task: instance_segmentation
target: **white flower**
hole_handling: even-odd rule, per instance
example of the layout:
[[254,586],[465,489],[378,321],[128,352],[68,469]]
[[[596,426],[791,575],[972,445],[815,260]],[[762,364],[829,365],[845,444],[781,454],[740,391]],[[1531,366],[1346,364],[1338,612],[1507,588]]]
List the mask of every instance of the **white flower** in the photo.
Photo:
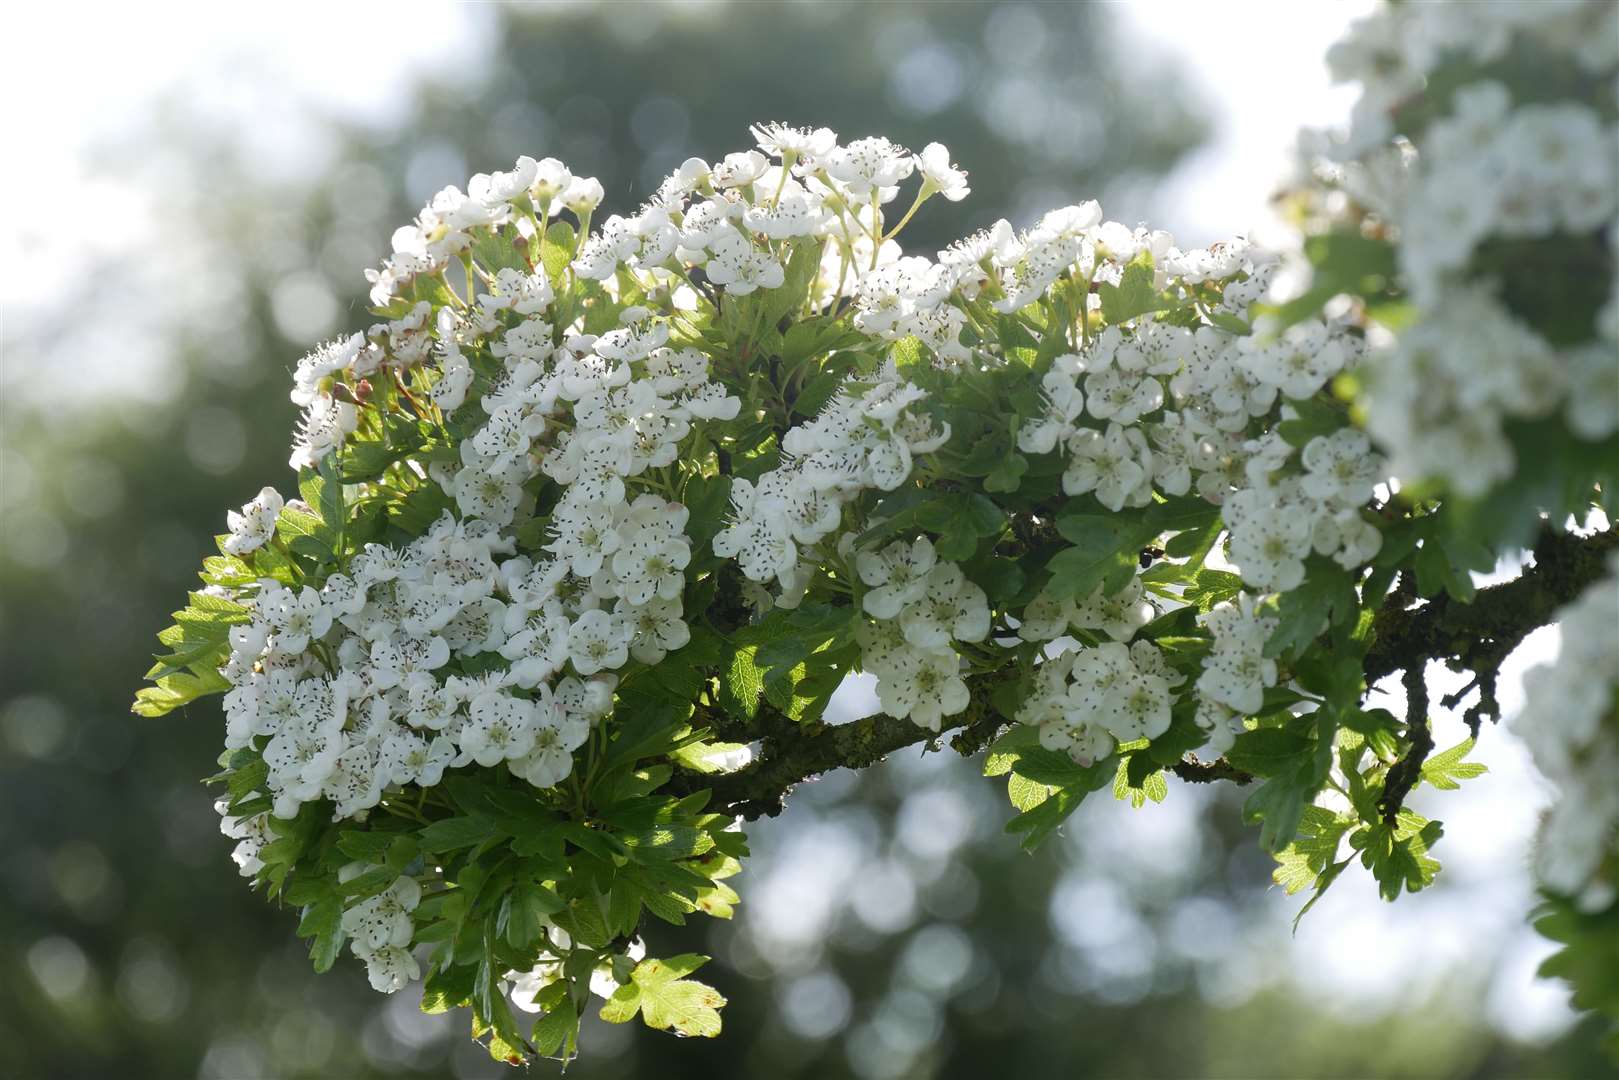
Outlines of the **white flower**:
[[471,700],[466,721],[457,738],[461,750],[470,755],[480,765],[491,766],[506,760],[521,758],[533,748],[537,723],[537,703],[521,699],[504,692],[482,693]]
[[645,604],[657,598],[670,601],[678,599],[685,585],[684,571],[690,560],[690,547],[683,538],[623,547],[613,556],[612,569],[618,579],[617,594],[632,605]]
[[1126,503],[1137,506],[1144,505],[1151,500],[1151,452],[1140,430],[1110,423],[1105,434],[1089,429],[1077,430],[1066,443],[1071,459],[1062,479],[1063,491],[1070,496],[1093,491],[1100,502],[1110,510],[1119,511]]
[[536,162],[534,176],[529,187],[530,197],[543,209],[551,206],[559,196],[573,184],[574,178],[565,165],[557,159],[548,157]]
[[353,938],[357,949],[370,953],[389,946],[404,947],[410,943],[413,932],[411,914],[420,902],[422,892],[420,884],[414,877],[400,876],[383,891],[344,911],[341,920],[342,930]]
[[1306,399],[1312,397],[1347,364],[1348,352],[1341,339],[1329,338],[1326,325],[1318,320],[1308,320],[1291,326],[1277,341],[1263,341],[1255,335],[1239,339],[1238,363],[1256,380],[1275,386],[1289,399]]
[[1201,695],[1242,715],[1252,715],[1262,709],[1264,688],[1276,685],[1277,673],[1276,663],[1263,655],[1264,645],[1276,625],[1273,618],[1257,616],[1253,610],[1253,600],[1246,594],[1241,594],[1237,603],[1225,602],[1216,606],[1202,619],[1213,635],[1213,647],[1196,685]]
[[682,618],[680,605],[677,599],[655,599],[642,605],[619,609],[618,613],[630,631],[629,651],[639,662],[656,665],[668,653],[682,647],[690,641],[690,628]]
[[1106,370],[1088,376],[1085,383],[1087,407],[1091,415],[1099,419],[1109,419],[1121,425],[1133,425],[1144,415],[1157,411],[1165,401],[1163,387],[1157,378],[1109,366]]
[[1043,591],[1027,604],[1020,617],[1018,636],[1026,641],[1051,641],[1067,633],[1076,614],[1076,604],[1070,597],[1059,600]]
[[498,647],[501,655],[512,662],[510,671],[517,686],[531,689],[548,680],[565,665],[569,657],[568,648],[570,625],[566,616],[560,613],[538,613],[524,618],[521,608],[508,608],[508,626],[512,625],[512,615],[519,617],[518,628]]
[[588,579],[600,569],[604,559],[619,549],[622,539],[616,528],[616,518],[609,507],[571,504],[560,508],[551,523],[557,537],[545,548],[562,559],[566,559],[573,573]]
[[681,399],[680,403],[695,419],[728,421],[736,418],[740,411],[741,399],[728,393],[721,383],[706,383]]
[[414,783],[422,787],[434,786],[441,781],[443,772],[456,757],[456,747],[450,738],[442,735],[436,736],[430,741],[425,737],[396,724],[384,739],[381,750],[381,758],[389,773],[390,782],[401,785]]
[[271,487],[264,487],[253,500],[243,506],[239,511],[227,512],[227,523],[230,534],[221,545],[226,554],[237,556],[245,555],[259,548],[273,537],[277,518],[284,504],[280,495]]
[[862,608],[874,617],[887,619],[897,617],[903,607],[921,598],[927,586],[927,576],[937,563],[934,549],[927,537],[919,537],[908,546],[901,542],[892,543],[880,552],[863,551],[856,555],[856,568],[861,580],[871,589],[862,598]]
[[908,649],[897,654],[886,671],[879,676],[877,691],[879,702],[886,713],[899,719],[910,718],[917,726],[939,731],[943,717],[965,710],[971,696],[959,673],[960,660],[953,651],[936,652]]
[[505,471],[498,472],[481,466],[466,466],[457,473],[453,486],[453,494],[462,513],[502,524],[509,522],[515,514],[522,495],[521,483]]
[[1310,551],[1312,539],[1312,523],[1309,517],[1294,509],[1279,507],[1257,511],[1251,516],[1231,524],[1230,559],[1237,566],[1246,584],[1265,590],[1284,592],[1295,588],[1302,583],[1305,571],[1303,559]]
[[1021,423],[1018,432],[1018,448],[1026,453],[1042,454],[1051,452],[1060,443],[1065,443],[1076,431],[1075,422],[1084,410],[1084,396],[1072,374],[1079,361],[1076,355],[1066,354],[1055,358],[1053,369],[1042,378],[1046,411],[1038,421]]
[[572,753],[589,739],[590,723],[583,717],[553,706],[541,709],[539,722],[535,729],[533,747],[527,755],[509,762],[511,771],[535,786],[543,788],[555,786],[572,773],[573,763]]
[[1137,674],[1127,647],[1117,643],[1107,643],[1095,648],[1084,649],[1074,657],[1069,684],[1063,702],[1063,713],[1070,724],[1093,724],[1105,726],[1110,710],[1110,694]]
[[899,182],[911,174],[917,163],[908,151],[883,137],[869,137],[831,150],[824,159],[827,173],[845,186],[851,196],[863,200],[875,190],[883,202],[891,199]]
[[1084,600],[1075,602],[1067,613],[1067,621],[1075,627],[1100,630],[1115,641],[1128,641],[1157,614],[1152,602],[1145,598],[1143,586],[1139,577],[1132,577],[1124,587],[1112,595],[1106,594],[1104,587],[1099,586]]
[[366,589],[347,575],[340,572],[328,576],[321,589],[322,600],[335,617],[356,615],[363,609],[367,600]]
[[397,640],[373,642],[369,652],[370,666],[366,672],[373,684],[383,690],[404,684],[413,674],[430,672],[442,667],[450,660],[450,649],[448,643],[437,635],[425,638],[412,638],[401,636]]
[[420,977],[419,964],[409,950],[403,947],[389,946],[367,953],[361,953],[356,942],[354,947],[355,955],[363,959],[367,967],[368,980],[373,989],[382,993],[394,993]]
[[327,634],[332,624],[332,613],[322,601],[321,594],[311,587],[305,586],[296,596],[288,590],[283,591],[282,598],[265,613],[268,620],[275,631],[271,639],[271,647],[283,653],[294,654],[304,651],[312,640],[318,640]]
[[796,128],[781,123],[753,124],[750,129],[760,149],[783,158],[820,157],[835,147],[837,136],[831,129],[823,127],[818,129]]
[[345,436],[357,429],[358,415],[354,404],[319,395],[306,407],[300,421],[293,452],[289,460],[290,466],[295,469],[316,467],[321,459],[344,442]]
[[784,280],[784,270],[780,263],[767,252],[757,250],[745,236],[733,230],[726,230],[712,245],[712,256],[707,263],[706,270],[710,281],[725,288],[728,293],[735,296],[747,295],[760,288],[771,289],[780,287]]
[[579,675],[591,675],[604,670],[612,670],[623,666],[628,658],[628,628],[603,610],[586,611],[571,626],[569,636],[569,657]]
[[293,403],[306,407],[327,393],[326,377],[345,371],[369,348],[363,335],[356,333],[347,338],[324,343],[300,360],[294,374],[294,388],[290,395]]
[[1161,677],[1137,673],[1126,676],[1109,691],[1102,704],[1099,722],[1122,743],[1142,739],[1153,739],[1167,731],[1171,720],[1171,696],[1168,685]]
[[948,150],[940,143],[935,142],[927,145],[922,152],[913,158],[915,168],[922,175],[924,196],[936,191],[952,202],[959,202],[971,192],[967,184],[967,173],[952,164]]
[[1039,725],[1039,739],[1042,746],[1048,749],[1066,753],[1076,763],[1087,768],[1106,756],[1114,749],[1115,740],[1112,734],[1100,724],[1084,722],[1074,723],[1065,715],[1060,713]]
[[714,187],[720,189],[749,185],[763,175],[768,165],[767,159],[757,151],[745,151],[727,154],[723,160],[709,170],[709,180]]
[[526,193],[537,177],[537,162],[529,156],[519,156],[512,171],[473,175],[468,186],[468,197],[489,209],[494,210],[517,199]]
[[318,793],[334,803],[333,819],[340,820],[353,817],[377,805],[388,780],[387,772],[383,769],[378,748],[363,740],[351,740]]
[[1370,449],[1370,441],[1364,433],[1353,428],[1343,428],[1328,436],[1316,436],[1306,444],[1300,457],[1307,471],[1301,482],[1302,489],[1314,498],[1333,501],[1345,506],[1357,506],[1370,498],[1374,485],[1382,478],[1379,474],[1380,460]]
[[989,630],[989,612],[985,593],[975,584],[966,580],[959,567],[951,562],[934,566],[925,579],[922,594],[906,606],[901,613],[900,620],[905,639],[917,649],[934,650],[947,648],[952,639],[967,642],[983,641]]
[[596,178],[573,177],[560,196],[561,203],[569,210],[581,218],[590,214],[601,202],[605,194],[602,186]]

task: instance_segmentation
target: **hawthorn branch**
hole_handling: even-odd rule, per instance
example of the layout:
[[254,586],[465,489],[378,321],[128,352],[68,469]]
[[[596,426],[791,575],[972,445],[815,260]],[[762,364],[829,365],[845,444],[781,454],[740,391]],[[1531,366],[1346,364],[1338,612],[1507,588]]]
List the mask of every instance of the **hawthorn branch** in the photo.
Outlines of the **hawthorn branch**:
[[946,732],[962,729],[951,745],[968,755],[988,744],[1006,723],[989,702],[995,686],[1011,677],[1010,671],[979,676],[967,680],[971,696],[967,709],[944,720],[939,733],[919,727],[910,721],[879,714],[843,725],[798,724],[762,703],[756,723],[763,732],[759,756],[741,769],[725,774],[679,774],[673,781],[678,790],[710,789],[712,809],[752,819],[781,814],[787,796],[799,783],[837,768],[863,768],[876,764],[895,751],[917,744],[934,743]]
[[1253,775],[1233,765],[1224,758],[1205,763],[1187,757],[1169,768],[1179,778],[1188,783],[1202,784],[1229,781],[1239,786],[1246,785],[1256,779]]
[[1379,805],[1386,823],[1393,826],[1407,796],[1420,778],[1422,766],[1434,745],[1428,714],[1428,699],[1425,675],[1427,660],[1417,660],[1404,670],[1403,683],[1407,696],[1406,737],[1411,746],[1388,772]]
[[1531,550],[1533,561],[1515,580],[1480,590],[1471,602],[1463,604],[1444,593],[1417,609],[1405,609],[1406,601],[1398,589],[1378,616],[1377,637],[1362,666],[1368,685],[1419,660],[1474,661],[1491,671],[1532,631],[1551,622],[1556,612],[1605,573],[1605,556],[1619,546],[1619,528],[1581,537],[1545,529]]
[[[865,768],[906,747],[925,744],[936,750],[943,735],[954,731],[948,746],[966,758],[985,749],[1012,721],[1002,716],[990,701],[996,687],[1012,678],[1011,670],[968,678],[970,701],[964,712],[945,719],[938,733],[919,727],[910,721],[879,714],[844,725],[801,725],[763,704],[753,726],[761,741],[761,755],[739,770],[724,774],[678,773],[671,784],[676,793],[709,789],[712,809],[750,819],[780,814],[795,785],[837,768]],[[1208,764],[1186,759],[1170,768],[1175,775],[1192,784],[1228,780],[1240,785],[1251,782],[1253,777],[1222,759]],[[722,723],[725,738],[747,738],[746,726]]]
[[[1531,631],[1552,621],[1555,612],[1603,574],[1605,554],[1619,546],[1619,529],[1580,538],[1546,530],[1533,547],[1533,564],[1513,581],[1481,590],[1471,603],[1463,604],[1443,594],[1420,608],[1409,608],[1414,592],[1403,579],[1379,613],[1376,639],[1363,664],[1368,685],[1395,671],[1404,671],[1409,707],[1406,728],[1411,750],[1389,771],[1383,807],[1386,816],[1397,814],[1433,744],[1426,718],[1428,701],[1421,673],[1430,659],[1465,665],[1477,673],[1480,702],[1467,713],[1470,725],[1494,711],[1495,668]],[[985,749],[1012,721],[997,711],[989,699],[997,685],[1012,677],[1011,670],[969,677],[970,703],[963,713],[945,719],[939,733],[918,727],[908,720],[879,715],[842,725],[800,724],[762,702],[756,717],[746,721],[701,706],[702,722],[722,738],[761,743],[759,756],[738,771],[721,774],[677,772],[671,788],[678,793],[709,789],[712,809],[750,819],[779,815],[796,785],[837,768],[863,769],[906,747],[927,744],[937,749],[943,736],[950,733],[949,747],[966,757]],[[1208,764],[1186,758],[1168,769],[1186,783],[1250,783],[1254,777],[1222,759]]]

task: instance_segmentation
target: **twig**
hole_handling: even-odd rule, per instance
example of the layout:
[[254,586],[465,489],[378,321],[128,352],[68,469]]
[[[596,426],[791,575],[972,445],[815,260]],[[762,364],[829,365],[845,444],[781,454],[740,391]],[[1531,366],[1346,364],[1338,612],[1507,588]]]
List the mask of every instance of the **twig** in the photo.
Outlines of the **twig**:
[[1410,744],[1409,750],[1388,771],[1379,805],[1386,823],[1393,826],[1406,797],[1420,778],[1422,765],[1434,745],[1428,718],[1428,698],[1425,678],[1426,660],[1417,660],[1404,670],[1403,682],[1407,696],[1406,737]]

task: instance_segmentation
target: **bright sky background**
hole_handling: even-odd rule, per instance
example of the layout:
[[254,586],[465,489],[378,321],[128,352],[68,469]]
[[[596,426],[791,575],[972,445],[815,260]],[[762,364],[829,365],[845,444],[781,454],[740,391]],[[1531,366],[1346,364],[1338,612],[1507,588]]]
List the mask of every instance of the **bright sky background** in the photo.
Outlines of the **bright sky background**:
[[[329,114],[385,128],[402,119],[406,88],[425,74],[440,80],[476,77],[491,25],[487,10],[474,5],[390,4],[384,19],[374,4],[287,4],[228,14],[216,5],[18,5],[7,17],[14,48],[1,69],[7,144],[19,149],[0,162],[0,190],[10,211],[0,234],[0,267],[7,310],[0,327],[85,273],[100,256],[163,245],[146,211],[147,196],[121,180],[119,162],[87,159],[86,144],[141,117],[165,89],[189,85],[219,123],[255,116],[250,138],[268,172],[294,178],[320,170],[329,151],[311,118]],[[1528,844],[1544,795],[1519,743],[1503,730],[1488,730],[1476,756],[1491,765],[1492,776],[1426,806],[1446,819],[1444,886],[1392,906],[1378,902],[1368,874],[1347,873],[1281,954],[1296,980],[1351,1010],[1386,1001],[1397,986],[1416,996],[1435,989],[1432,976],[1465,964],[1481,942],[1509,941],[1509,962],[1498,974],[1488,1005],[1490,1017],[1515,1036],[1546,1038],[1570,1019],[1561,988],[1531,978],[1545,947],[1522,922],[1533,895],[1526,872]],[[1346,117],[1354,91],[1330,86],[1320,57],[1351,18],[1370,6],[1363,0],[1336,3],[1263,0],[1219,3],[1143,0],[1117,6],[1123,35],[1180,55],[1217,125],[1213,140],[1162,187],[1156,221],[1190,246],[1238,233],[1275,237],[1266,195],[1288,166],[1290,142],[1299,126],[1330,124]],[[1196,801],[1129,817],[1131,834],[1171,852]],[[1515,673],[1554,647],[1555,631],[1540,633],[1516,660]],[[1297,904],[1274,893],[1279,942]],[[1463,737],[1460,723],[1443,722],[1437,737],[1441,748]],[[1522,695],[1515,676],[1504,679],[1500,699],[1508,707]],[[0,393],[14,380],[19,359],[7,350]],[[244,65],[270,78],[236,78]],[[99,24],[94,36],[78,30],[87,17]],[[124,377],[140,377],[140,365],[130,362]],[[802,892],[789,889],[786,902],[802,903]],[[749,917],[771,918],[767,902]]]

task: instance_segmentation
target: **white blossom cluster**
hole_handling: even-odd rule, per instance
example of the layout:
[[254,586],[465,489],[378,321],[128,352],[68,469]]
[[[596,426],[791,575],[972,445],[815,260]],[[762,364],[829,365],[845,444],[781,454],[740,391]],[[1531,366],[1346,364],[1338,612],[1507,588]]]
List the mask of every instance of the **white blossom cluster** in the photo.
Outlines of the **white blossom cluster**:
[[[423,888],[415,877],[401,875],[385,889],[345,910],[341,919],[342,930],[350,937],[351,953],[366,964],[370,984],[377,992],[394,993],[421,977],[420,966],[410,949],[414,936],[412,913],[421,901]],[[360,863],[352,863],[339,870],[339,881],[349,881],[372,868]]]
[[[1061,482],[1066,495],[1092,494],[1109,510],[1148,506],[1155,491],[1173,497],[1194,492],[1221,508],[1228,535],[1226,556],[1252,591],[1216,608],[1205,620],[1215,644],[1198,683],[1197,721],[1210,738],[1204,749],[1217,756],[1230,746],[1243,718],[1259,710],[1265,688],[1276,684],[1276,667],[1262,652],[1275,621],[1255,614],[1258,597],[1298,588],[1311,553],[1329,556],[1347,569],[1359,569],[1379,552],[1383,536],[1365,513],[1386,466],[1365,435],[1351,426],[1315,436],[1297,449],[1275,431],[1273,422],[1297,417],[1285,400],[1310,398],[1360,359],[1360,343],[1341,325],[1313,318],[1274,336],[1241,336],[1211,325],[1189,328],[1158,322],[1148,315],[1129,331],[1109,326],[1077,353],[1060,355],[1042,383],[1047,410],[1019,428],[1019,448],[1031,454],[1061,449],[1069,460]],[[1019,632],[1026,640],[1051,641],[1074,629],[1098,630],[1122,643],[1157,613],[1137,581],[1115,596],[1060,603],[1042,594],[1024,611]],[[1222,310],[1242,318],[1265,293],[1276,264],[1231,245],[1213,253],[1181,253],[1162,239],[1168,266],[1181,268],[1186,281],[1231,279],[1222,292]],[[1064,678],[1054,672],[1040,675],[1052,685],[1024,708],[1029,721],[1056,731],[1051,693],[1059,693]],[[1063,745],[1087,761],[1096,755],[1102,729],[1095,724]]]
[[1161,736],[1170,726],[1175,689],[1186,677],[1168,666],[1157,645],[1143,639],[1128,645],[1115,641],[1084,649],[1068,645],[1036,666],[1032,687],[1014,719],[1038,727],[1041,745],[1067,754],[1077,763],[1088,766],[1110,754],[1117,745]]
[[[386,322],[316,349],[297,366],[292,399],[304,408],[291,463],[312,469],[341,454],[350,437],[382,438],[383,420],[366,402],[378,396],[433,443],[390,473],[393,488],[439,488],[452,508],[402,547],[373,543],[322,581],[215,587],[251,615],[231,632],[226,747],[261,755],[270,812],[224,819],[243,874],[256,875],[272,821],[328,799],[337,819],[359,819],[403,790],[433,788],[451,768],[502,767],[540,789],[566,781],[578,750],[611,712],[618,675],[632,662],[653,665],[691,640],[682,600],[693,551],[680,492],[683,456],[702,424],[736,421],[742,407],[697,348],[699,318],[718,319],[733,300],[812,276],[802,311],[828,311],[848,300],[854,327],[880,341],[917,338],[943,370],[1006,363],[996,344],[963,344],[967,320],[1016,314],[1036,300],[1060,295],[1094,311],[1097,285],[1121,286],[1137,256],[1151,256],[1154,290],[1216,287],[1216,312],[1245,320],[1274,267],[1239,243],[1183,253],[1168,235],[1104,221],[1095,202],[1055,211],[1021,234],[1003,222],[928,259],[903,256],[883,215],[908,176],[922,185],[900,226],[927,197],[962,198],[967,180],[937,143],[916,155],[880,137],[840,144],[831,131],[756,127],[757,149],[682,165],[639,212],[587,229],[602,187],[547,158],[438,192],[370,280]],[[1353,428],[1319,437],[1299,451],[1264,430],[1356,360],[1356,344],[1337,327],[1316,321],[1265,343],[1208,325],[1186,328],[1146,315],[1094,335],[1083,318],[1043,385],[1047,409],[1015,432],[1023,452],[1065,454],[1064,490],[1118,510],[1192,492],[1231,511],[1231,556],[1256,592],[1293,588],[1312,550],[1356,567],[1376,550],[1377,531],[1359,516],[1382,465]],[[713,539],[713,554],[734,561],[763,606],[795,607],[825,566],[860,603],[859,647],[885,712],[933,730],[968,706],[966,675],[990,661],[993,612],[983,590],[923,538],[858,551],[854,539],[871,525],[857,500],[900,489],[951,434],[893,358],[844,382],[812,420],[783,432],[777,467],[731,484],[732,515]],[[1162,735],[1183,682],[1154,644],[1130,640],[1159,610],[1136,577],[1120,592],[1077,600],[1036,599],[1014,623],[1021,639],[1055,644],[1024,714],[1048,745],[1090,761],[1112,744]],[[1215,639],[1210,665],[1196,684],[1200,719],[1218,750],[1277,677],[1261,650],[1269,628],[1247,596],[1207,617]],[[345,913],[343,927],[379,989],[392,990],[419,976],[402,935],[422,883],[407,877]],[[240,559],[282,540],[277,525],[317,511],[268,489],[229,518],[223,550]],[[563,273],[545,259],[551,219],[566,209],[582,226]],[[604,330],[578,299],[614,300],[632,287],[641,298]],[[491,236],[528,264],[485,267]],[[1079,629],[1110,640],[1078,651],[1064,635]],[[544,531],[518,551],[518,530],[538,514]],[[818,245],[818,267],[798,255]]]
[[[290,464],[314,469],[367,423],[360,392],[389,379],[416,414],[444,428],[456,416],[455,458],[432,454],[414,475],[440,485],[456,507],[403,549],[374,544],[322,583],[288,587],[269,579],[224,592],[252,614],[231,636],[226,747],[261,752],[272,811],[222,821],[244,875],[257,874],[271,816],[288,819],[306,802],[329,798],[339,819],[362,817],[393,790],[436,786],[447,768],[502,765],[539,788],[557,785],[572,772],[574,752],[612,707],[614,673],[631,660],[653,665],[691,638],[680,604],[691,555],[686,508],[671,498],[673,469],[693,422],[735,419],[741,402],[711,378],[706,355],[670,344],[670,315],[695,309],[694,280],[734,298],[783,285],[785,265],[771,242],[807,237],[826,242],[817,305],[897,248],[883,233],[881,206],[896,197],[899,181],[919,171],[925,197],[963,198],[966,179],[937,144],[917,156],[879,137],[839,147],[832,133],[768,125],[754,132],[779,165],[753,150],[683,165],[635,217],[611,217],[585,236],[603,188],[553,160],[519,159],[512,171],[474,176],[466,191],[446,187],[393,240],[393,255],[370,277],[373,302],[395,317],[315,350],[298,364],[291,398],[303,408]],[[893,490],[909,476],[913,455],[932,451],[949,436],[911,408],[923,396],[888,369],[848,388],[787,441],[788,465],[760,481],[757,499],[738,481],[735,551],[759,580],[803,578],[797,545],[811,547],[837,526],[839,506],[866,488]],[[580,242],[567,265],[568,281],[600,283],[613,296],[624,272],[668,306],[663,318],[644,306],[623,309],[616,328],[597,334],[551,320],[557,289],[540,262],[550,220],[566,209],[580,222]],[[344,926],[378,989],[394,990],[419,974],[405,946],[419,882],[407,878],[345,913]],[[313,513],[269,488],[229,518],[224,551],[241,558],[274,541],[281,512]],[[543,480],[556,485],[542,556],[516,555],[514,521],[534,509]],[[494,234],[531,253],[529,270],[471,263],[475,244]],[[465,265],[468,300],[459,298],[446,271]],[[769,527],[748,525],[749,508],[769,517]]]
[[[1043,592],[1025,608],[1017,634],[1026,641],[1051,642],[1035,672],[1033,689],[1014,719],[1039,727],[1043,746],[1068,752],[1079,764],[1088,765],[1111,752],[1115,744],[1156,737],[1168,729],[1172,707],[1186,676],[1170,668],[1156,644],[1132,637],[1159,613],[1159,605],[1171,609],[1180,606],[1178,600],[1148,597],[1138,577],[1110,597],[1101,586],[1083,601],[1058,600]],[[1259,614],[1254,596],[1243,592],[1236,600],[1215,605],[1201,620],[1211,634],[1211,647],[1195,685],[1197,723],[1207,738],[1199,752],[1216,758],[1229,749],[1245,718],[1261,711],[1265,690],[1278,682],[1277,663],[1264,657],[1264,646],[1275,626],[1274,618]],[[1109,639],[1096,647],[1080,647],[1070,635],[1076,629]]]
[[1251,596],[1245,593],[1232,602],[1221,603],[1210,610],[1201,620],[1211,633],[1212,644],[1196,684],[1199,697],[1196,722],[1209,738],[1203,749],[1215,757],[1225,754],[1242,730],[1242,719],[1261,711],[1265,689],[1275,686],[1279,675],[1275,660],[1266,658],[1264,647],[1275,627],[1276,619],[1259,613]]
[[1579,438],[1600,441],[1619,427],[1619,274],[1601,283],[1610,299],[1578,343],[1554,345],[1505,306],[1493,277],[1475,270],[1476,256],[1486,243],[1532,241],[1569,248],[1603,236],[1611,257],[1619,254],[1619,128],[1589,103],[1575,99],[1518,101],[1504,84],[1486,76],[1458,87],[1416,145],[1395,140],[1395,114],[1442,64],[1488,64],[1511,58],[1517,48],[1534,50],[1522,64],[1564,63],[1612,96],[1619,67],[1619,8],[1607,0],[1507,0],[1485,4],[1392,4],[1360,23],[1329,57],[1339,78],[1360,80],[1364,89],[1346,142],[1327,151],[1343,163],[1343,184],[1354,197],[1398,229],[1398,264],[1417,309],[1416,317],[1369,366],[1368,429],[1392,455],[1393,472],[1406,479],[1441,478],[1463,495],[1477,495],[1513,475],[1517,462],[1503,425],[1511,419],[1537,419],[1560,412]]
[[810,422],[789,430],[782,439],[782,464],[752,482],[736,477],[731,488],[733,517],[714,539],[714,553],[734,560],[749,580],[762,584],[775,581],[783,591],[777,604],[795,606],[820,562],[821,544],[843,526],[843,509],[865,491],[894,491],[910,476],[915,456],[935,450],[949,438],[949,426],[937,427],[915,408],[927,395],[899,377],[890,363],[869,384],[850,383]]
[[1575,897],[1588,911],[1606,908],[1619,893],[1619,878],[1611,862],[1619,819],[1619,671],[1619,559],[1610,559],[1610,572],[1558,613],[1562,645],[1555,661],[1537,666],[1525,674],[1526,707],[1512,720],[1513,730],[1527,743],[1537,768],[1557,787],[1558,798],[1547,814],[1536,855],[1538,877],[1552,890]]
[[853,553],[858,578],[869,589],[861,596],[861,608],[873,621],[862,621],[857,631],[864,669],[878,678],[877,695],[885,713],[938,732],[943,717],[963,712],[969,701],[969,691],[961,675],[962,662],[954,643],[978,643],[989,637],[991,618],[986,594],[952,562],[938,560],[932,543],[925,536],[908,543],[897,541],[880,550]]
[[[338,818],[355,817],[377,805],[390,785],[436,786],[447,768],[502,764],[537,786],[550,787],[569,775],[574,751],[610,706],[612,681],[598,646],[599,624],[612,622],[586,588],[566,592],[567,571],[548,564],[535,569],[521,556],[496,564],[494,555],[512,551],[492,525],[447,514],[403,551],[371,544],[346,573],[333,573],[319,590],[307,585],[296,591],[267,580],[244,602],[253,620],[232,630],[232,655],[222,673],[235,685],[225,698],[227,748],[259,747],[268,768],[266,783],[277,817],[291,818],[305,802],[330,799]],[[442,674],[454,658],[501,659],[482,675]]]

